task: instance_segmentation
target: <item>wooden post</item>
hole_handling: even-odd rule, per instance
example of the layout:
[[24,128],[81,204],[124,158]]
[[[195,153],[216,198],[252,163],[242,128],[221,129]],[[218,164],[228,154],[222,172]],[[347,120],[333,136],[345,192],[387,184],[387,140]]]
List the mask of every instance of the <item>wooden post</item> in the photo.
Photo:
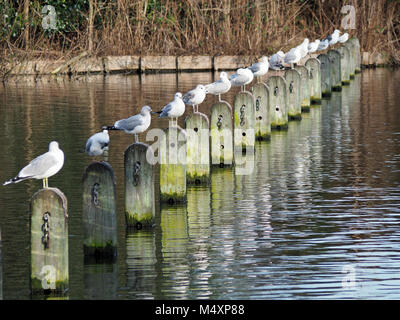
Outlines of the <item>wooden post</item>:
[[361,73],[361,60],[360,43],[358,39],[359,38],[353,37],[349,39],[348,42],[352,43],[354,52],[353,52],[355,60],[355,74],[360,73]]
[[341,76],[341,62],[340,53],[336,50],[329,50],[327,54],[328,54],[330,62],[330,71],[331,85],[332,91],[341,91],[342,89]]
[[350,54],[348,49],[344,46],[340,46],[337,50],[340,54],[341,60],[340,58],[341,70],[341,79],[342,85],[349,85],[350,83],[350,75],[349,58]]
[[273,76],[268,78],[267,83],[266,83],[270,91],[269,98],[269,112],[270,118],[271,130],[284,130],[288,129],[288,124],[287,101],[287,93],[286,82],[283,77],[279,76]]
[[331,87],[331,80],[330,71],[331,69],[329,56],[326,54],[321,54],[316,58],[320,61],[321,71],[321,89],[322,97],[330,97],[331,95],[332,88]]
[[187,117],[185,121],[187,138],[186,147],[187,145],[186,164],[186,168],[187,184],[208,184],[210,177],[210,163],[209,140],[209,119],[205,114],[197,112]]
[[63,294],[68,287],[69,281],[68,256],[68,223],[67,200],[64,194],[58,188],[49,188],[40,190],[34,194],[31,200],[31,286],[32,294],[40,294],[48,292],[55,294]]
[[269,104],[268,106],[269,98],[269,90],[267,86],[263,83],[256,83],[251,90],[253,95],[255,99],[255,136],[256,140],[270,140],[271,134],[271,127],[269,113]]
[[254,98],[252,94],[248,92],[239,92],[234,98],[234,134],[234,152],[249,151],[254,150],[255,140],[255,109]]
[[302,112],[309,112],[310,108],[310,82],[308,69],[304,66],[299,65],[294,68],[300,73],[301,81],[300,79],[301,87],[300,91],[301,97],[301,108]]
[[169,127],[164,132],[166,134],[161,137],[160,146],[160,201],[172,204],[176,203],[186,202],[186,133],[181,127]]
[[115,257],[117,253],[117,227],[115,183],[113,168],[106,162],[94,162],[87,167],[83,176],[83,213],[84,235],[83,245],[85,256],[92,256],[97,259],[111,259]]
[[226,166],[233,166],[233,136],[232,113],[232,109],[230,105],[226,102],[217,102],[211,106],[210,127],[211,160],[211,165],[217,165],[221,167]]
[[149,155],[153,155],[153,150],[149,145],[139,142],[131,145],[127,148],[124,154],[125,191],[125,215],[127,227],[135,227],[139,229],[143,227],[150,227],[154,224],[155,210],[155,195],[154,191],[155,181],[155,175],[154,164],[149,163],[147,156]]
[[349,76],[350,80],[355,78],[355,58],[356,60],[354,49],[354,44],[351,42],[347,41],[347,42],[342,45],[347,48],[349,53],[349,62],[348,60]]
[[286,85],[287,91],[287,96],[288,100],[287,104],[288,108],[288,120],[301,120],[301,96],[300,94],[301,86],[300,82],[301,78],[300,73],[294,69],[289,70],[285,71],[285,78],[287,86]]
[[310,58],[306,61],[305,65],[308,69],[309,71],[310,83],[310,96],[311,104],[320,104],[321,102],[322,97],[321,86],[321,73],[320,62],[318,59],[314,58]]

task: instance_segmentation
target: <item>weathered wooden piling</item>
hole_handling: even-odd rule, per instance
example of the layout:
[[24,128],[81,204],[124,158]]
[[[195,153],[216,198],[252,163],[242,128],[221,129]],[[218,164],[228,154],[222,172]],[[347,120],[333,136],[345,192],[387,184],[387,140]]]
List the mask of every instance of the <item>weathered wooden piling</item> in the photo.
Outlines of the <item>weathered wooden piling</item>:
[[308,112],[310,109],[310,103],[311,105],[310,98],[310,82],[308,69],[304,66],[299,65],[294,68],[300,73],[300,82],[301,108],[302,112]]
[[175,126],[167,128],[164,132],[165,134],[161,137],[160,146],[160,201],[171,204],[186,202],[186,133],[182,128]]
[[327,54],[328,54],[330,63],[330,78],[332,91],[341,91],[342,89],[341,76],[341,60],[340,53],[336,50],[329,50]]
[[322,97],[321,84],[321,71],[320,62],[318,59],[314,58],[310,58],[306,61],[305,65],[308,69],[309,71],[310,85],[310,96],[311,104],[320,104],[321,102]]
[[255,142],[255,107],[254,98],[252,94],[248,92],[239,92],[234,98],[234,119],[233,123],[234,131],[233,133],[234,137],[234,152],[254,150]]
[[340,58],[341,72],[341,81],[342,85],[349,85],[350,83],[350,68],[349,63],[350,53],[348,48],[344,46],[340,46],[337,50],[340,54],[341,60]]
[[288,124],[287,101],[287,93],[286,82],[284,78],[280,76],[273,76],[268,78],[267,83],[266,83],[270,91],[269,98],[269,112],[270,118],[271,130],[283,130],[288,129]]
[[209,119],[204,113],[196,112],[187,117],[185,121],[185,129],[187,137],[186,147],[187,145],[186,162],[186,178],[188,184],[208,184],[210,177],[210,167],[209,138]]
[[349,77],[350,79],[354,79],[355,75],[355,62],[354,47],[353,43],[348,41],[342,45],[347,48],[349,53],[348,65],[349,71]]
[[256,140],[269,140],[271,136],[271,127],[269,113],[269,104],[268,106],[269,98],[269,90],[267,86],[263,83],[257,83],[251,88],[251,92],[255,99],[255,136]]
[[287,92],[288,120],[301,120],[301,94],[300,96],[301,84],[300,85],[301,78],[300,73],[294,69],[289,70],[285,71],[285,76]]
[[40,190],[34,194],[31,200],[31,286],[32,294],[40,294],[49,292],[55,294],[63,294],[68,287],[69,283],[68,254],[68,222],[67,199],[63,193],[57,188],[48,188]]
[[83,176],[83,215],[84,235],[83,246],[85,256],[94,257],[97,259],[106,259],[115,257],[117,253],[117,227],[115,183],[113,168],[106,162],[95,162],[89,165],[86,169]]
[[316,58],[320,61],[321,75],[321,89],[322,97],[330,97],[331,95],[332,90],[331,85],[331,78],[330,71],[331,69],[329,56],[326,54],[321,54]]
[[148,145],[140,142],[129,145],[124,154],[125,190],[125,218],[127,227],[134,227],[139,228],[152,226],[154,222],[155,212],[155,194],[154,190],[155,180],[155,172],[154,165],[147,160],[154,154],[152,148]]
[[233,156],[233,135],[232,112],[232,108],[227,102],[223,101],[224,102],[217,102],[211,106],[210,125],[210,133],[211,155],[211,165],[217,165],[221,167],[226,166],[232,166],[234,157]]
[[361,73],[361,59],[360,44],[359,39],[355,37],[352,37],[347,41],[353,44],[353,51],[355,66],[355,74],[360,73]]

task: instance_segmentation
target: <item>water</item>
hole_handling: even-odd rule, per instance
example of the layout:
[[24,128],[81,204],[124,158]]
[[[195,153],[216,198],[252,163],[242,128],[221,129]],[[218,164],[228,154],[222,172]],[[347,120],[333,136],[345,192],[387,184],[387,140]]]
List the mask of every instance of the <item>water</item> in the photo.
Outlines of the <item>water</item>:
[[[81,180],[85,168],[93,159],[80,152],[89,136],[105,125],[138,112],[147,103],[156,110],[172,100],[176,91],[186,92],[197,84],[214,81],[212,73],[194,73],[145,75],[140,78],[136,75],[82,78],[73,81],[27,82],[12,83],[0,88],[0,181],[8,180],[34,157],[46,151],[51,140],[58,140],[67,157],[62,172],[49,179],[49,185],[59,187],[68,196],[69,216],[69,249],[70,289],[67,295],[69,299],[366,299],[400,299],[400,120],[400,70],[377,69],[363,71],[349,86],[303,115],[302,122],[290,122],[288,132],[274,132],[270,142],[258,142],[253,160],[254,168],[253,174],[240,176],[230,169],[212,170],[210,187],[189,187],[186,206],[158,208],[155,228],[151,230],[125,231],[123,201],[124,197],[123,152],[134,138],[121,132],[112,132],[109,162],[116,172],[118,205],[118,257],[115,264],[91,264],[83,262]],[[30,299],[29,202],[34,192],[41,188],[42,181],[32,180],[0,188],[0,223],[2,244],[3,299]],[[216,98],[208,97],[199,110],[209,115],[209,108]],[[151,127],[165,127],[169,121],[154,119]],[[232,103],[236,88],[224,98]]]

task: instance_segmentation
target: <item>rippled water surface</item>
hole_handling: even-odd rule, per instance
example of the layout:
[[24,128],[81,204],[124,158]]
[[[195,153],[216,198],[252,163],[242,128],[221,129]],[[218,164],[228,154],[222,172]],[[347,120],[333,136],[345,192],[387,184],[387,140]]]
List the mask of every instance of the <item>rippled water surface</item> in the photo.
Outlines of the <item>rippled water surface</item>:
[[[49,141],[57,139],[66,156],[65,168],[49,180],[49,184],[62,190],[68,198],[69,216],[69,256],[70,288],[66,297],[73,299],[343,299],[400,299],[400,70],[378,69],[363,71],[350,85],[304,115],[302,121],[290,122],[288,131],[273,132],[270,142],[257,142],[255,155],[247,159],[255,165],[251,175],[237,175],[234,169],[213,169],[209,187],[189,187],[186,206],[158,206],[155,228],[150,230],[129,231],[125,229],[124,202],[123,152],[134,139],[122,132],[112,132],[109,160],[116,174],[118,209],[118,258],[115,264],[84,263],[82,244],[82,177],[85,167],[94,160],[78,151],[84,147],[87,138],[102,126],[137,113],[145,103],[157,109],[172,100],[175,91],[186,92],[199,83],[208,83],[215,79],[212,73],[187,73],[177,74],[95,76],[88,79],[10,83],[0,88],[0,181],[5,181],[13,176],[34,157],[47,151]],[[2,294],[4,299],[30,299],[29,206],[30,198],[41,186],[41,180],[31,180],[0,188],[0,224],[2,239]],[[217,100],[211,96],[200,107],[200,111],[209,115],[210,106]],[[169,121],[154,119],[151,127],[166,127]],[[224,98],[232,103],[236,88]]]

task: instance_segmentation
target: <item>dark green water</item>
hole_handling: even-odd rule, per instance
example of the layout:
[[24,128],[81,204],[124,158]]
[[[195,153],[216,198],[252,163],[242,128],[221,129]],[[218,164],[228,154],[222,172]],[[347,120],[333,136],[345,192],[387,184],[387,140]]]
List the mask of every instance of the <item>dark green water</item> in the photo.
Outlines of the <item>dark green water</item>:
[[[84,147],[87,138],[104,125],[137,113],[145,103],[157,110],[173,99],[175,91],[187,92],[199,83],[209,83],[214,79],[211,73],[164,74],[160,75],[95,77],[63,82],[28,82],[10,83],[0,89],[0,182],[8,180],[33,158],[47,150],[50,140],[58,140],[66,156],[65,166],[57,175],[49,179],[49,185],[60,188],[68,197],[69,217],[69,257],[70,287],[67,297],[71,299],[340,299],[400,299],[400,70],[377,69],[366,70],[340,92],[305,114],[301,122],[290,122],[288,132],[274,132],[270,142],[257,143],[255,156],[247,161],[254,161],[254,172],[249,175],[236,175],[234,169],[213,170],[210,187],[189,187],[187,205],[178,207],[162,207],[158,210],[155,229],[130,232],[125,231],[123,202],[124,196],[123,153],[134,138],[121,132],[112,132],[109,161],[116,173],[118,206],[118,257],[115,264],[86,264],[83,259],[82,236],[81,180],[85,167],[94,160],[78,151]],[[31,196],[43,185],[38,179],[0,188],[0,224],[2,240],[2,294],[4,299],[30,299],[29,204]],[[207,114],[216,97],[209,96],[199,110]],[[169,121],[154,119],[151,127],[166,127]],[[224,98],[232,103],[236,88]]]

